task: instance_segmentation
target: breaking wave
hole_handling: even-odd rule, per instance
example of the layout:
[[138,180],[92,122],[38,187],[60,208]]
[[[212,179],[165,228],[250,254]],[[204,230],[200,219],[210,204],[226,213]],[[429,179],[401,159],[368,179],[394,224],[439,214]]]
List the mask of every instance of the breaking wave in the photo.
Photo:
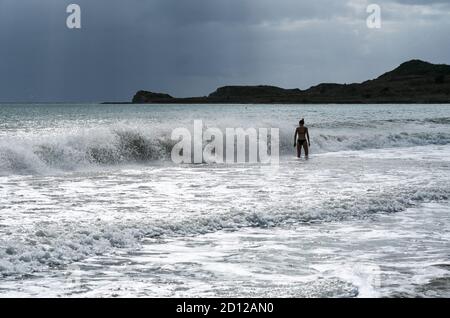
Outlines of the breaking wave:
[[6,138],[0,139],[0,173],[40,173],[57,169],[65,171],[74,170],[88,166],[109,165],[149,162],[169,158],[171,149],[175,142],[164,136],[152,138],[134,129],[116,129],[106,130],[88,130],[78,134],[70,134],[66,136],[45,136],[37,138],[24,139],[14,138]]
[[[176,142],[170,138],[170,130],[157,134],[151,134],[144,128],[112,128],[84,130],[74,133],[70,131],[63,134],[26,137],[0,137],[0,174],[37,174],[55,170],[68,171],[89,167],[125,164],[147,163],[170,160],[171,151]],[[313,153],[321,153],[341,151],[434,145],[445,145],[450,143],[450,133],[438,130],[417,132],[405,131],[396,133],[387,131],[358,129],[341,130],[331,133],[317,128],[311,138]],[[280,134],[280,155],[289,155],[293,153],[293,135],[282,130]]]

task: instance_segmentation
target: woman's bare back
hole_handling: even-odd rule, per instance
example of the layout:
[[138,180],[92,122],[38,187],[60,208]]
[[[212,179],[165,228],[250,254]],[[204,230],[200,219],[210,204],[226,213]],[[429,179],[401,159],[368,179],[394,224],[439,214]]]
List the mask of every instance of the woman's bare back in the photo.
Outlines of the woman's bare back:
[[297,136],[298,140],[306,140],[307,127],[301,126],[302,127],[297,127]]

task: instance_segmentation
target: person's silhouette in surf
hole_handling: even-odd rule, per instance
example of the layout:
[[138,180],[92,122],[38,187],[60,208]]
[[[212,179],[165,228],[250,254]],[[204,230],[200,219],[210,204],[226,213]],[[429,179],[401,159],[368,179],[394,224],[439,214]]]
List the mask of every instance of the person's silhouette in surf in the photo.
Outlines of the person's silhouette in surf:
[[297,157],[300,158],[301,156],[301,152],[302,146],[305,151],[305,157],[308,158],[309,152],[310,143],[310,139],[309,135],[308,128],[304,126],[305,122],[302,118],[299,122],[299,127],[296,128],[294,139],[295,140],[294,147],[297,146]]

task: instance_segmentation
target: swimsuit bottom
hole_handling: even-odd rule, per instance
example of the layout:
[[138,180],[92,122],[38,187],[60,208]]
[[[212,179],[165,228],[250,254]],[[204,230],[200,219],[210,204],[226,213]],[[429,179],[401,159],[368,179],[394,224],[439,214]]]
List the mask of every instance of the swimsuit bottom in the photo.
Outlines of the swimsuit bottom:
[[303,144],[307,141],[305,140],[299,140],[301,139],[297,140],[297,142],[300,146],[305,145]]

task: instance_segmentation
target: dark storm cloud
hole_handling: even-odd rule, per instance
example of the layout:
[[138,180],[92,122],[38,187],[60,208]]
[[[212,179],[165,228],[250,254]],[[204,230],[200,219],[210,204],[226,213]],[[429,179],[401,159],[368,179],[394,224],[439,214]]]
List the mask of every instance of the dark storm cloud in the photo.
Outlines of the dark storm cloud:
[[[448,1],[390,0],[371,1],[361,0],[314,0],[309,1],[289,0],[130,0],[126,1],[114,0],[0,0],[0,100],[80,101],[129,100],[137,89],[163,91],[179,96],[207,94],[218,86],[228,84],[268,84],[304,88],[320,82],[354,82],[373,77],[407,59],[420,58],[436,62],[450,63],[450,55],[448,51],[449,18]],[[385,22],[381,30],[371,30],[366,27],[366,7],[371,2],[380,3]],[[65,25],[67,4],[75,2],[82,7],[82,30],[68,30]]]

